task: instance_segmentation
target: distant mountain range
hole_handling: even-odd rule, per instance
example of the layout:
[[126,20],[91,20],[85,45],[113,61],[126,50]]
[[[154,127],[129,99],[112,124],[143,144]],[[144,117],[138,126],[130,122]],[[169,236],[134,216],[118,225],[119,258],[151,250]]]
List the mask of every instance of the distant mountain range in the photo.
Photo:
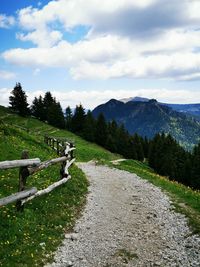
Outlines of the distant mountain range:
[[[184,113],[187,115],[193,116],[195,118],[200,121],[200,103],[194,104],[174,104],[158,102],[158,103],[172,108],[173,110]],[[131,98],[126,98],[119,100],[125,103],[130,102],[128,101],[138,102],[136,101],[143,102],[147,102],[151,99],[139,97],[129,97]]]
[[[95,118],[101,113],[103,113],[107,121],[114,119],[119,124],[123,124],[130,134],[137,133],[144,137],[152,138],[156,133],[161,132],[170,133],[179,143],[185,147],[189,148],[200,141],[200,122],[195,119],[191,116],[185,115],[185,111],[180,112],[173,109],[180,105],[173,105],[173,108],[167,104],[160,103],[153,99],[151,100],[142,98],[142,102],[140,98],[135,98],[128,101],[112,99],[106,103],[98,106],[92,111]],[[189,105],[186,105],[189,111]]]

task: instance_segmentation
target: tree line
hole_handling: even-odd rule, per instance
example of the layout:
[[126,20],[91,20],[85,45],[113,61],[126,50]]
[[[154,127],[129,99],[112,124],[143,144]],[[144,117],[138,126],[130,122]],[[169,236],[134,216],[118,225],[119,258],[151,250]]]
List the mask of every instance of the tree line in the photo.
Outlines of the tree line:
[[35,97],[30,107],[28,108],[27,97],[20,84],[18,82],[11,93],[10,100],[10,108],[14,111],[23,116],[31,115],[40,120],[48,123],[56,127],[66,129],[80,136],[88,141],[96,143],[101,146],[114,153],[117,153],[128,159],[132,159],[142,161],[147,160],[150,167],[152,167],[155,171],[161,175],[167,176],[172,179],[182,183],[195,189],[200,189],[200,143],[196,146],[194,148],[192,152],[186,151],[173,139],[171,135],[162,133],[157,135],[151,140],[142,137],[137,134],[131,135],[126,130],[123,125],[118,125],[114,120],[109,122],[106,121],[103,114],[101,114],[95,119],[91,111],[86,112],[81,104],[76,106],[75,110],[72,113],[72,109],[68,106],[63,113],[63,111],[59,102],[52,96],[51,92],[46,92],[44,96]]

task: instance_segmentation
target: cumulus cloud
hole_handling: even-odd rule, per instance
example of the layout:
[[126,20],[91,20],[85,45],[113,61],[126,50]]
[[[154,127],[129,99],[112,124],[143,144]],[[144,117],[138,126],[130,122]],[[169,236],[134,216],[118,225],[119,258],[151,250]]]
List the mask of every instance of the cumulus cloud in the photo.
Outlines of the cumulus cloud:
[[[198,29],[200,26],[200,5],[198,0],[164,0],[160,1],[156,0],[146,0],[136,1],[128,0],[124,1],[118,0],[102,0],[100,5],[98,0],[59,0],[55,1],[51,1],[45,6],[41,8],[28,7],[19,11],[18,16],[19,23],[24,31],[17,34],[17,38],[23,41],[31,41],[37,46],[29,49],[14,49],[3,52],[3,58],[10,63],[25,66],[31,66],[35,68],[46,67],[64,67],[71,74],[74,79],[94,78],[105,79],[122,77],[139,78],[167,78],[179,80],[184,79],[188,80],[193,79],[198,79],[200,76],[200,53],[199,49],[200,37],[200,32]],[[89,31],[86,36],[75,43],[71,43],[64,38],[66,32],[72,30],[80,25],[85,26],[89,26]]]
[[58,31],[52,31],[46,28],[42,28],[44,29],[39,29],[34,31],[27,34],[21,33],[17,33],[16,38],[22,41],[30,41],[39,46],[40,47],[51,47],[55,45],[60,41],[62,40],[62,33]]
[[4,14],[0,14],[0,28],[8,28],[12,27],[15,23],[15,20],[13,16],[7,16]]

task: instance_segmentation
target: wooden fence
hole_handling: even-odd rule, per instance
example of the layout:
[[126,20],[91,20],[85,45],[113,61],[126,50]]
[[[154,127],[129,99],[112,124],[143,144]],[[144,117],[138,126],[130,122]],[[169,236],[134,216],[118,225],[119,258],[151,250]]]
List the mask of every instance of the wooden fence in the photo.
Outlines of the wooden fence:
[[[74,144],[65,140],[60,140],[56,138],[52,137],[45,136],[44,141],[55,150],[60,157],[52,159],[42,162],[41,162],[39,158],[29,159],[29,154],[26,150],[22,152],[21,160],[17,160],[7,161],[0,162],[0,170],[2,169],[19,168],[19,185],[18,192],[9,196],[0,199],[0,207],[6,205],[10,203],[16,202],[17,210],[23,210],[25,203],[35,198],[35,197],[43,195],[48,193],[59,186],[65,183],[71,178],[69,174],[69,168],[75,160],[73,153],[75,149]],[[61,163],[60,176],[59,180],[48,187],[42,190],[38,191],[36,187],[31,188],[26,190],[26,185],[28,176],[32,175],[37,172],[49,167],[50,166],[57,163]]]

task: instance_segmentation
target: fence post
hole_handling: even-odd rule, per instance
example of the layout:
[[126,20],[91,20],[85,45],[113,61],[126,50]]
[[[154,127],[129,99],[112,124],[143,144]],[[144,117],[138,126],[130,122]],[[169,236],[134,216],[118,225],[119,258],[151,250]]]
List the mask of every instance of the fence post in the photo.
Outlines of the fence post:
[[52,141],[53,139],[53,143],[52,146],[54,150],[55,141],[53,137]]
[[[71,150],[70,153],[71,159],[75,158],[74,157],[74,150]],[[73,148],[74,146],[74,144],[72,143],[70,143],[70,148]]]
[[[67,178],[68,174],[69,173],[65,173],[65,167],[67,163],[67,160],[61,163],[60,175],[60,179]],[[66,146],[67,146],[66,143],[64,147],[63,145],[62,148],[61,156],[66,156],[67,158],[69,154],[67,155],[65,154]]]
[[57,149],[57,155],[61,154],[59,153],[60,149],[59,144],[59,140],[56,141]]
[[[28,167],[27,166],[25,167],[20,167],[19,170],[19,186],[18,190],[19,192],[25,190],[26,182],[27,178],[29,175]],[[20,200],[16,202],[16,207],[18,211],[23,211],[24,207],[21,203],[21,200]],[[29,157],[29,152],[26,150],[25,150],[22,152],[21,159],[28,159]]]

